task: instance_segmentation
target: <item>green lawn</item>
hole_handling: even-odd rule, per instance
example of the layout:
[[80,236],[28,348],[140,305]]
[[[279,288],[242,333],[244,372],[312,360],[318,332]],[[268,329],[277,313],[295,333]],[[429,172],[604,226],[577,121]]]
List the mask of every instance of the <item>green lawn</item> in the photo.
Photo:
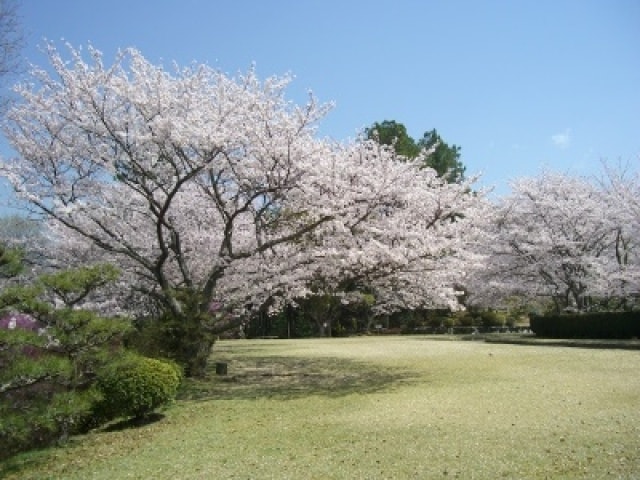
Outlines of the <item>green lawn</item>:
[[225,341],[217,343],[211,362],[228,361],[228,376],[186,383],[182,398],[164,412],[162,420],[134,428],[113,428],[74,438],[65,446],[17,457],[0,466],[0,477],[12,479],[372,479],[456,478],[475,479],[640,478],[640,355],[638,351],[490,344],[480,342],[442,341],[414,336],[297,340]]

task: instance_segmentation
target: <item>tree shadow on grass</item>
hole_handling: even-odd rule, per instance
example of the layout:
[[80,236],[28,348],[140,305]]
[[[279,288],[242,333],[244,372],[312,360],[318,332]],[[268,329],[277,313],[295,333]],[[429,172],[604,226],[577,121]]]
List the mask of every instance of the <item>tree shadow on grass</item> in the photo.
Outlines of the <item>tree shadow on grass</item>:
[[143,427],[160,421],[166,418],[164,414],[157,412],[153,412],[142,417],[134,417],[120,420],[110,424],[100,429],[101,431],[108,432],[113,432]]
[[387,390],[401,384],[405,384],[415,377],[415,372],[377,368],[367,363],[333,357],[307,358],[280,356],[235,356],[226,362],[228,367],[228,375],[216,375],[214,362],[210,365],[205,379],[186,379],[179,395],[179,399],[198,400],[221,399],[252,399],[264,397],[286,399],[291,399],[314,395],[322,395],[336,397],[355,393],[364,394]]

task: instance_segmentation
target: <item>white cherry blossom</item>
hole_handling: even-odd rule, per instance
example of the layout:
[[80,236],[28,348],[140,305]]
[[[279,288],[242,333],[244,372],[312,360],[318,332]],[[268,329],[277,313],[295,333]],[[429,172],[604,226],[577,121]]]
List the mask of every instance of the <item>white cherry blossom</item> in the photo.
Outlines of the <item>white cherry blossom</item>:
[[169,72],[149,62],[135,48],[122,51],[111,66],[105,66],[100,52],[90,47],[86,54],[69,46],[69,62],[52,46],[48,47],[53,72],[34,70],[33,82],[16,88],[23,101],[11,110],[5,132],[18,155],[1,163],[0,168],[19,195],[49,219],[59,255],[65,261],[94,259],[115,261],[124,271],[122,288],[141,292],[160,300],[177,314],[183,309],[174,292],[182,287],[200,294],[203,311],[215,300],[240,308],[278,298],[274,306],[307,294],[313,280],[322,279],[327,290],[337,294],[347,283],[375,289],[379,311],[421,306],[457,306],[457,285],[464,277],[482,194],[472,193],[471,182],[447,184],[434,171],[397,157],[390,149],[362,139],[343,143],[317,138],[316,127],[330,106],[318,104],[311,95],[306,105],[291,104],[284,96],[290,78],[272,77],[260,82],[253,71],[233,78],[201,64]]

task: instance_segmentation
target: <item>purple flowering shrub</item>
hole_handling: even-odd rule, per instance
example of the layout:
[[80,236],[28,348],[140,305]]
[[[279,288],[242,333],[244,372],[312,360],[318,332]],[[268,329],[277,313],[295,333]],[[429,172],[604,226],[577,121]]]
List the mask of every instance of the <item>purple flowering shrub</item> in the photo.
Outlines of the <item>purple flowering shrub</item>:
[[22,313],[10,312],[0,316],[0,328],[10,330],[19,329],[37,332],[41,331],[44,327],[43,325],[29,314]]
[[[9,312],[0,317],[0,328],[9,331],[23,331],[36,333],[41,336],[45,331],[44,325],[29,314],[14,312]],[[17,351],[13,351],[13,355],[21,354],[31,358],[37,358],[42,352],[42,348],[29,344],[24,344]],[[4,363],[0,358],[0,364]]]

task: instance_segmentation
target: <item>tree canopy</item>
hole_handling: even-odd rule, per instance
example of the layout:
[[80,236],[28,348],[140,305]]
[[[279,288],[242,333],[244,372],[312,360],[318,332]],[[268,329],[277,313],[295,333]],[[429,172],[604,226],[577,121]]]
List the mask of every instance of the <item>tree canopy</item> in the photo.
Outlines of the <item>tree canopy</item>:
[[460,160],[461,152],[461,147],[454,145],[447,145],[435,129],[425,132],[422,138],[417,141],[412,138],[403,124],[392,120],[385,120],[381,122],[375,122],[372,126],[365,129],[365,136],[384,145],[392,146],[397,155],[410,159],[414,159],[424,153],[423,166],[432,168],[442,177],[451,183],[463,180],[466,168]]
[[503,198],[487,219],[486,236],[480,247],[486,256],[480,268],[471,278],[470,288],[475,298],[486,304],[498,304],[507,297],[515,295],[532,300],[546,299],[552,301],[557,312],[568,308],[583,311],[598,308],[619,308],[640,292],[638,280],[637,226],[628,215],[630,206],[623,192],[637,190],[637,184],[621,181],[620,177],[611,177],[613,181],[606,189],[587,179],[553,172],[544,172],[536,177],[517,179],[512,186],[512,194]]
[[427,131],[417,143],[403,125],[392,120],[374,124],[358,140],[339,143],[316,137],[316,127],[329,109],[310,96],[306,105],[295,105],[286,99],[289,77],[257,78],[254,71],[232,77],[204,65],[168,71],[149,62],[135,48],[121,51],[112,65],[105,65],[101,53],[91,48],[84,52],[70,48],[68,58],[50,45],[51,69],[34,69],[30,82],[17,87],[21,100],[10,110],[5,130],[17,156],[0,161],[0,173],[10,181],[17,195],[39,212],[47,222],[47,248],[59,265],[81,266],[108,261],[121,271],[109,306],[142,318],[165,319],[162,331],[185,341],[179,350],[200,360],[190,371],[202,371],[214,337],[256,311],[277,310],[313,295],[356,304],[368,295],[367,311],[376,316],[404,309],[459,309],[463,289],[469,299],[486,299],[493,295],[547,296],[560,304],[586,308],[609,291],[620,297],[637,294],[637,184],[611,174],[606,188],[558,174],[517,181],[512,195],[497,204],[488,201],[465,177],[458,146],[445,143],[436,130]]
[[425,165],[434,169],[449,182],[455,182],[463,180],[466,168],[460,160],[461,152],[461,147],[454,145],[448,145],[440,136],[434,128],[431,131],[425,132],[423,136],[417,143],[420,148],[426,151],[432,151],[425,160]]
[[381,144],[385,145],[392,146],[397,154],[405,157],[409,159],[414,159],[420,154],[421,148],[408,133],[404,124],[391,120],[385,120],[381,122],[375,122],[372,126],[365,129],[365,134],[368,139],[375,140]]
[[[260,82],[253,71],[233,78],[203,65],[168,72],[146,60],[138,50],[122,50],[111,67],[104,65],[101,53],[89,47],[87,62],[82,51],[70,49],[70,62],[52,46],[48,47],[53,74],[35,68],[31,81],[17,88],[22,101],[10,111],[6,133],[18,155],[0,165],[18,195],[49,219],[53,238],[57,238],[55,253],[66,263],[88,258],[116,263],[122,272],[121,287],[148,302],[141,311],[149,311],[149,303],[179,319],[198,319],[194,336],[203,338],[205,361],[206,345],[220,328],[227,328],[241,311],[268,303],[275,307],[311,292],[310,285],[319,278],[334,295],[343,284],[364,281],[376,290],[379,310],[418,305],[457,305],[456,283],[466,250],[464,230],[471,230],[480,196],[468,196],[469,186],[463,182],[452,184],[415,162],[400,161],[394,150],[367,139],[341,145],[315,138],[315,127],[328,110],[311,96],[306,105],[293,105],[284,97],[289,78],[272,77]],[[229,315],[211,315],[211,307],[222,302]],[[462,213],[466,221],[450,222],[451,217]]]

